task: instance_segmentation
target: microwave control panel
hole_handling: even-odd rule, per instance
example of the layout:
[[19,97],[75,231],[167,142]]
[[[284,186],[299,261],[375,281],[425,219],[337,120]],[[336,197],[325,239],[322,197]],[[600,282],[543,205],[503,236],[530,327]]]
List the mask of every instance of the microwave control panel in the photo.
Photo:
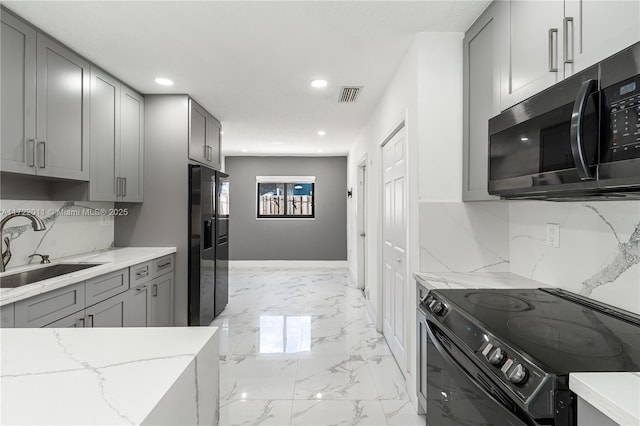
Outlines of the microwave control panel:
[[610,112],[609,130],[605,142],[609,141],[602,153],[605,157],[604,161],[615,161],[636,158],[640,158],[640,75],[604,89],[604,101]]

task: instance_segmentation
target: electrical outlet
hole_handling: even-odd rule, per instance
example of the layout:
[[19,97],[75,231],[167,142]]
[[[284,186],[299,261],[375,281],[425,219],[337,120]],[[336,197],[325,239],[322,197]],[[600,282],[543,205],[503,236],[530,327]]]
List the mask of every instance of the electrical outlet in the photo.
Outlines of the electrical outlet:
[[550,247],[559,248],[560,246],[560,229],[559,224],[551,223],[547,223],[546,245]]

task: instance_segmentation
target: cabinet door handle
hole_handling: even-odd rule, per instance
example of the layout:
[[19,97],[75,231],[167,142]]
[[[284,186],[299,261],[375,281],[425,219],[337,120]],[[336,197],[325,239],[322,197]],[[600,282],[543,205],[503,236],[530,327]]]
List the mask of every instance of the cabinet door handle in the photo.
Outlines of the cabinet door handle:
[[120,195],[120,187],[121,181],[120,183],[121,178],[120,177],[116,177],[116,197],[119,197]]
[[36,145],[44,147],[43,148],[42,162],[42,166],[38,166],[43,169],[46,168],[46,141],[40,141],[36,143],[38,144]]
[[90,323],[89,327],[93,328],[94,326],[94,316],[92,315],[88,315],[89,321],[90,319]]
[[158,293],[158,288],[157,284],[153,284],[152,295],[153,297],[157,297]]
[[[564,28],[563,51],[563,57],[564,63],[574,63],[573,55],[575,43],[574,42],[573,32],[574,26],[573,21],[573,17],[564,17]],[[571,48],[569,48],[569,23],[571,23]],[[569,57],[570,52],[572,57]]]
[[[557,42],[558,28],[550,28],[548,35],[549,41],[548,39],[549,45],[549,72],[558,72],[557,59],[554,66],[554,57],[558,58],[555,53],[557,50]],[[554,33],[555,35],[556,43],[556,47],[554,50]]]
[[145,277],[148,276],[148,269],[147,269],[140,271],[136,271],[136,277],[139,278]]
[[144,286],[142,286],[135,289],[136,293],[139,293],[147,289],[146,285]]
[[84,318],[79,318],[76,322],[76,327],[80,328],[84,328],[85,326],[85,322]]
[[30,143],[34,144],[32,145],[31,154],[31,161],[29,165],[28,163],[28,167],[35,167],[36,149],[36,140],[34,139],[30,139],[25,141],[25,158],[26,158],[29,151],[28,144]]
[[166,262],[162,264],[158,264],[157,267],[159,269],[161,269],[170,265],[171,265],[171,261],[167,261],[169,262]]
[[206,144],[204,147],[204,156],[205,160],[208,160],[208,147]]
[[123,186],[122,197],[126,197],[127,193],[127,178],[122,178]]

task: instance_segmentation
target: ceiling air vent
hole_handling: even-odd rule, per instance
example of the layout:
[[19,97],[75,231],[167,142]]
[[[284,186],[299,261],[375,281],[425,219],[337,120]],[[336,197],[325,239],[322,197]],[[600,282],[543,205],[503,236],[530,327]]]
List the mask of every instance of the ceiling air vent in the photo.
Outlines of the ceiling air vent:
[[359,95],[362,90],[362,86],[353,86],[351,87],[342,87],[339,96],[339,103],[349,103],[356,102]]

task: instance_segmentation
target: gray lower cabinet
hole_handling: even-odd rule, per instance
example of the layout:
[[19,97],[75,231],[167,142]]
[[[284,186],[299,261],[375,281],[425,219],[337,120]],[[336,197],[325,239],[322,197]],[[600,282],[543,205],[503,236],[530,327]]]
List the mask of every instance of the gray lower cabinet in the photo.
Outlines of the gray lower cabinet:
[[169,273],[154,279],[148,284],[149,292],[149,301],[148,305],[149,311],[149,321],[148,326],[159,327],[168,327],[173,325],[173,299],[174,277],[174,273]]
[[2,98],[2,170],[26,174],[33,174],[50,177],[83,180],[89,180],[89,96],[90,90],[89,63],[59,43],[49,38],[3,9],[2,14],[1,54],[2,70],[1,84]]
[[463,182],[462,195],[463,201],[475,201],[499,199],[488,194],[488,119],[500,113],[500,64],[501,44],[504,44],[504,32],[508,30],[507,21],[504,9],[507,5],[502,2],[494,2],[476,21],[465,34],[463,46],[463,82],[464,86],[463,141]]
[[1,321],[2,327],[141,327],[154,326],[167,327],[173,325],[174,266],[175,255],[168,255],[134,266],[105,274],[88,280],[44,293],[33,297],[0,307]]
[[121,293],[129,289],[129,269],[127,268],[89,279],[85,283],[85,306],[91,306],[101,301]]
[[131,289],[127,292],[127,296],[130,302],[129,307],[130,313],[125,318],[126,321],[124,326],[129,327],[147,327],[149,324],[149,291],[148,286],[144,284]]
[[15,327],[19,328],[28,327],[42,327],[67,316],[83,310],[85,306],[85,282],[79,283],[54,290],[23,300],[15,302]]
[[45,328],[80,328],[103,327],[123,327],[127,322],[126,317],[131,311],[129,308],[130,300],[126,292],[110,298],[73,314],[46,325]]
[[84,328],[86,324],[84,310],[73,314],[53,322],[43,327],[45,328]]
[[127,322],[126,316],[132,312],[129,308],[130,300],[128,292],[124,292],[96,304],[85,309],[85,327],[124,327]]
[[14,304],[12,303],[0,307],[0,328],[14,328]]

